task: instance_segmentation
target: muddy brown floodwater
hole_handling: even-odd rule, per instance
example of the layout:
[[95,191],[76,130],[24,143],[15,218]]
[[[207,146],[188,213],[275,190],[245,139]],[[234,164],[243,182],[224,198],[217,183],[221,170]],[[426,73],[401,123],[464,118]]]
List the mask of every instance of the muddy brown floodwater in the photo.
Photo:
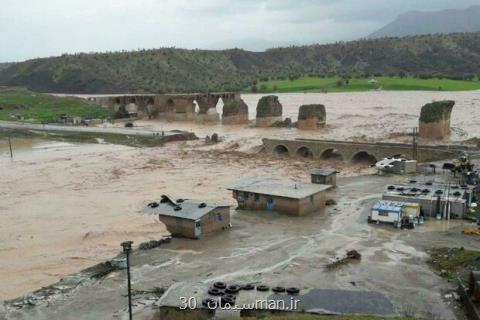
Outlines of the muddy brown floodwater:
[[[120,242],[128,238],[138,243],[167,234],[165,227],[154,217],[140,214],[146,204],[166,193],[179,198],[195,198],[224,202],[234,205],[231,194],[222,186],[227,182],[246,175],[279,176],[308,181],[308,169],[321,166],[332,166],[341,170],[341,177],[372,173],[371,168],[340,163],[322,163],[316,160],[284,159],[258,154],[261,138],[270,136],[368,140],[402,140],[417,123],[421,106],[429,101],[449,98],[458,101],[452,114],[452,141],[461,141],[480,135],[480,124],[474,120],[480,117],[480,92],[383,92],[328,94],[279,94],[284,107],[284,116],[291,116],[295,121],[299,104],[322,103],[326,105],[328,126],[324,130],[316,132],[302,132],[295,129],[262,129],[240,126],[203,125],[186,122],[136,121],[136,125],[160,129],[179,129],[190,130],[203,137],[217,131],[225,140],[215,145],[208,145],[203,140],[171,143],[158,148],[137,148],[105,144],[73,144],[39,140],[13,139],[15,158],[10,160],[7,142],[0,140],[0,215],[2,219],[0,226],[0,300],[13,298],[57,281],[65,275],[109,259],[120,251]],[[243,95],[254,118],[254,107],[260,95]],[[395,254],[388,256],[378,251],[376,259],[388,259],[395,265]],[[332,222],[333,227],[354,213],[350,212]],[[374,231],[374,235],[391,239],[382,231]],[[412,252],[414,258],[424,258],[424,253]],[[360,231],[365,237],[367,231],[362,227]],[[399,251],[412,249],[399,246]]]

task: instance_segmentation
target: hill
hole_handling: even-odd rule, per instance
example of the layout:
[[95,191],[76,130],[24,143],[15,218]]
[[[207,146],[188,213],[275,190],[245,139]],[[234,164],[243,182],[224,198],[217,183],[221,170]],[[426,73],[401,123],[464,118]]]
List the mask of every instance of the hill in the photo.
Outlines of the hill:
[[431,12],[413,11],[407,12],[399,16],[392,22],[368,36],[371,38],[388,37],[399,37],[412,35],[433,34],[439,33],[472,32],[480,31],[480,19],[477,18],[480,16],[480,6],[472,6],[465,9],[453,9]]
[[424,78],[435,77],[465,78],[471,79],[480,73],[480,33],[459,33],[446,35],[427,35],[399,38],[366,39],[355,41],[330,44],[280,48],[270,49],[264,52],[251,52],[238,49],[216,51],[167,48],[129,52],[117,52],[65,55],[58,57],[31,60],[11,65],[0,71],[0,85],[23,86],[35,91],[44,92],[88,93],[138,93],[228,91],[238,91],[259,81],[294,79],[304,76],[325,76],[344,75],[369,77],[373,75],[403,76],[408,75]]

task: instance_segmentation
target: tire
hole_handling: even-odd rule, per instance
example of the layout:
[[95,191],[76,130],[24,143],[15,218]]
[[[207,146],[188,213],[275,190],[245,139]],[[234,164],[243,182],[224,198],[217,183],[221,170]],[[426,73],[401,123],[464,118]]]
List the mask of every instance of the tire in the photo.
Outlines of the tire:
[[212,285],[216,288],[222,290],[226,289],[227,286],[225,282],[216,282]]
[[220,296],[225,293],[224,292],[224,291],[214,287],[213,287],[208,290],[208,292],[209,294],[215,296]]
[[231,294],[236,294],[240,291],[241,287],[237,285],[231,285],[226,288],[225,292]]
[[270,288],[268,286],[264,285],[260,285],[256,287],[257,291],[261,291],[265,292],[270,290]]
[[299,288],[294,287],[290,287],[286,289],[286,292],[291,295],[295,295],[299,294],[300,290]]
[[285,287],[277,286],[278,287],[273,287],[272,290],[273,292],[278,293],[284,293],[286,291]]
[[228,299],[232,301],[236,301],[236,296],[231,294],[227,294],[229,293],[225,294],[222,297],[222,299]]
[[247,284],[243,286],[242,285],[242,290],[251,291],[249,290],[254,290],[255,288],[256,287],[252,284]]
[[232,306],[236,305],[235,304],[235,300],[231,299],[227,297],[222,297],[220,300],[220,305],[224,307],[225,306],[228,304]]

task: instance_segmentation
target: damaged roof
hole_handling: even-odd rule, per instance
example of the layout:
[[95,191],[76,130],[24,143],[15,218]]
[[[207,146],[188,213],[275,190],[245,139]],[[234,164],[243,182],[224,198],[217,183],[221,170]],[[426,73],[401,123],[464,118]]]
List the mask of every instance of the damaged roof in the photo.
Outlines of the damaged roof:
[[[218,208],[225,208],[231,207],[228,205],[212,203],[207,203],[197,200],[187,199],[179,201],[180,199],[176,201],[172,200],[166,196],[162,196],[162,198],[159,202],[155,202],[149,204],[144,210],[145,213],[156,214],[164,216],[168,216],[185,219],[194,220],[198,220],[206,214]],[[157,206],[152,206],[153,203]]]
[[226,184],[226,188],[229,190],[233,190],[245,192],[256,193],[266,195],[276,196],[294,199],[301,199],[327,190],[333,187],[331,185],[315,184],[282,179],[259,177],[250,177]]

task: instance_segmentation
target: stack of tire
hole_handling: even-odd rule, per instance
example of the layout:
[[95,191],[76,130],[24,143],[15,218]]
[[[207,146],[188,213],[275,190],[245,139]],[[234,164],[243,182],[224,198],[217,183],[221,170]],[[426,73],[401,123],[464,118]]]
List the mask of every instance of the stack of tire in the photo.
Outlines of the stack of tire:
[[224,282],[215,282],[208,290],[209,297],[205,298],[202,302],[202,305],[207,308],[212,310],[217,308],[220,306],[226,308],[235,306],[237,296],[241,290],[248,291],[256,290],[262,292],[266,292],[271,291],[278,294],[286,293],[290,295],[298,295],[301,290],[295,287],[284,288],[286,287],[277,286],[270,289],[270,287],[266,285],[258,285],[256,286],[252,284],[241,285],[235,284],[229,285]]

